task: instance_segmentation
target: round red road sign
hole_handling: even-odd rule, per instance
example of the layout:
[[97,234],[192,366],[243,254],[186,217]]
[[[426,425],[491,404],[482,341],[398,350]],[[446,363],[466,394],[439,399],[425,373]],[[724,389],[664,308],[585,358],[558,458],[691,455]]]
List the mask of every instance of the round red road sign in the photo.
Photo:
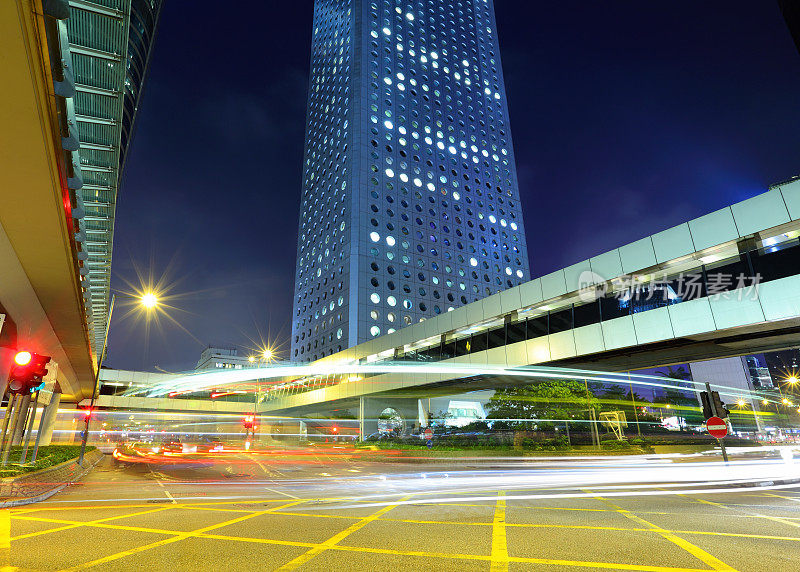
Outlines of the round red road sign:
[[706,422],[706,426],[708,433],[712,436],[716,438],[721,438],[725,437],[728,433],[727,425],[724,420],[718,417],[710,417]]
[[433,436],[433,430],[429,427],[427,428],[426,428],[424,432],[424,436],[425,440],[431,440]]

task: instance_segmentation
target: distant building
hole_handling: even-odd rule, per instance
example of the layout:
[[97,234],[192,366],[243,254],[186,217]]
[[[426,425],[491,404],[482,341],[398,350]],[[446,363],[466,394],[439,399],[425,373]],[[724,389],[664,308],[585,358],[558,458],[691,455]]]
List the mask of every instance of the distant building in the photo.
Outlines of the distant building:
[[790,33],[799,52],[800,52],[800,4],[795,0],[777,0]]
[[314,360],[449,311],[529,280],[528,257],[494,12],[493,1],[440,0],[399,4],[361,0],[317,0],[315,4],[292,329],[291,360]]
[[791,349],[774,352],[768,352],[764,354],[765,364],[775,385],[779,385],[792,376],[796,377],[800,377],[800,350],[796,349]]
[[234,348],[221,348],[210,346],[201,352],[201,356],[194,370],[223,369],[241,369],[246,366],[250,365],[248,357],[240,356],[238,350]]
[[773,389],[774,385],[770,373],[769,368],[762,364],[757,356],[746,356],[746,362],[753,387],[758,390],[764,390]]

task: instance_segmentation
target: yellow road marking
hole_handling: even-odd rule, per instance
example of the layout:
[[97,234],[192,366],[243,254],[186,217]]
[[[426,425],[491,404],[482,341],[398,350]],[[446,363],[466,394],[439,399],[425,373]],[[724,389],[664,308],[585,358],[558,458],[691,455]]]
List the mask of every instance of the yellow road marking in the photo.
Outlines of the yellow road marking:
[[504,491],[498,491],[498,495],[492,526],[491,561],[490,572],[508,572],[509,559],[506,532],[506,503]]
[[[170,530],[136,526],[109,524],[97,521],[78,521],[19,515],[11,516],[12,520],[21,520],[61,524],[68,525],[60,527],[13,537],[10,541],[15,541],[47,533],[81,526],[174,535],[184,534],[184,531]],[[576,525],[533,523],[506,523],[505,527],[557,529],[572,529],[633,532],[653,532],[653,527],[639,528],[592,525]],[[800,542],[800,537],[692,530],[675,530],[663,529],[667,532],[675,534],[687,534],[790,541]],[[415,524],[477,526],[494,527],[495,522],[483,522],[443,521],[408,519],[379,518],[375,521]],[[360,518],[336,515],[295,513],[271,510],[268,514],[306,517],[357,520]],[[316,544],[299,542],[301,546],[316,546]],[[110,517],[115,519],[135,515],[132,513],[129,515]],[[248,511],[234,511],[249,514],[254,514]],[[229,539],[236,539],[236,537],[225,537]]]
[[113,520],[168,510],[167,509],[171,507],[160,507],[158,508],[153,508],[143,511],[88,521],[74,521],[36,517],[15,516],[11,517],[14,519],[66,524],[66,526],[58,527],[34,532],[11,538],[12,542],[24,539],[84,526],[92,526]]
[[[136,531],[172,535],[170,538],[107,557],[103,561],[115,560],[119,558],[189,537],[205,538],[218,540],[292,546],[314,549],[383,554],[432,558],[460,559],[496,562],[497,558],[493,556],[462,554],[453,554],[335,545],[271,539],[240,537],[206,533],[211,530],[250,518],[249,514],[236,519],[194,531],[186,532],[117,525],[99,522],[84,523],[74,522],[78,525],[89,524],[94,527]],[[644,572],[699,572],[703,569],[667,567],[600,562],[514,557],[508,557],[508,562],[516,562],[601,569],[630,570]],[[24,520],[46,520],[38,517],[18,516]],[[80,565],[78,569],[101,563],[96,561]],[[267,511],[260,511],[251,515],[271,513],[278,509],[272,509]],[[620,529],[624,530],[653,531],[652,527],[645,529]],[[700,531],[681,531],[685,533],[703,533]],[[505,523],[505,526],[529,526]],[[494,523],[480,523],[494,527]],[[395,520],[377,518],[373,520]],[[343,537],[343,533],[339,533],[340,541]],[[755,535],[736,535],[746,537]],[[50,522],[57,519],[45,519]],[[780,536],[773,539],[785,539]]]
[[731,572],[736,572],[735,569],[715,557],[697,546],[669,531],[639,517],[627,510],[622,508],[601,496],[595,497],[610,506],[616,508],[617,512],[629,519],[644,525],[656,532],[661,536],[685,550],[715,570]]
[[[385,506],[371,515],[362,519],[330,538],[320,545],[317,546],[304,553],[280,567],[276,571],[286,571],[293,570],[312,559],[320,553],[336,545],[342,540],[351,534],[359,530],[371,522],[375,521],[384,514],[396,507],[399,503]],[[409,497],[404,497],[401,501],[405,499]]]
[[599,562],[543,559],[516,557],[510,557],[510,562],[516,562],[577,567],[581,567],[597,569],[604,569],[647,572],[708,572],[708,569],[694,568],[668,567],[630,564]]
[[0,509],[0,566],[5,567],[10,564],[10,541],[11,543],[10,531],[11,517],[9,509]]
[[[200,535],[205,532],[240,522],[263,514],[267,514],[275,510],[297,504],[304,501],[295,501],[276,508],[257,512],[188,532],[180,532],[176,536],[133,548],[128,550],[106,556],[65,569],[59,572],[71,572],[88,568],[123,558],[135,554],[158,547],[183,540],[190,537]],[[171,505],[166,508],[172,508],[177,505]]]
[[[774,522],[777,522],[791,526],[800,528],[800,524],[780,517],[766,515],[756,512],[751,514],[756,517],[770,520]],[[701,498],[697,498],[696,501],[701,503],[719,507],[731,510],[736,510],[731,506],[707,500]],[[782,497],[778,495],[770,493],[766,493],[758,495],[751,495],[754,496],[762,496],[766,495],[789,499],[791,497]],[[679,495],[683,497],[688,495]]]

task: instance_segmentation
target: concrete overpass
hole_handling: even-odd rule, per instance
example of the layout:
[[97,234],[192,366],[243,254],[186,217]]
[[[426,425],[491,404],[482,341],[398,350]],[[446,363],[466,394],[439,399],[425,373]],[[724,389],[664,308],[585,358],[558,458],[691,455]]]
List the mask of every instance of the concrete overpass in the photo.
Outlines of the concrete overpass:
[[[619,372],[800,346],[800,179],[771,187],[768,192],[581,262],[500,293],[314,362],[323,370],[336,364],[374,364],[389,361],[507,366],[550,365]],[[265,412],[291,412],[321,403],[343,403],[364,396],[413,393],[414,388],[450,386],[450,391],[477,387],[473,381],[465,382],[456,376],[431,374],[424,378],[389,374],[360,378],[349,375],[319,376],[276,385],[260,409]],[[697,286],[694,293],[681,292],[680,278]]]
[[[108,406],[143,406],[156,397],[160,406],[180,410],[205,392],[235,387],[249,407],[258,400],[257,411],[263,414],[296,415],[323,409],[358,408],[363,418],[373,416],[389,398],[411,412],[417,399],[527,381],[504,371],[525,366],[550,366],[617,372],[800,346],[800,180],[773,187],[763,194],[568,267],[448,313],[405,328],[296,369],[269,368],[144,379],[141,388],[131,387],[130,398],[108,398]],[[388,371],[395,362],[431,367],[418,372]],[[677,280],[700,285],[691,293]],[[456,366],[455,372],[435,366]]]
[[[91,393],[96,361],[90,342],[93,333],[90,300],[84,277],[88,272],[86,252],[76,238],[84,208],[75,193],[79,168],[70,149],[77,149],[77,141],[67,118],[67,103],[70,87],[70,71],[65,65],[68,49],[61,31],[63,22],[43,12],[41,1],[8,0],[0,3],[0,40],[2,51],[3,88],[0,92],[0,123],[3,127],[0,143],[0,161],[2,165],[2,190],[0,194],[0,312],[4,319],[0,328],[0,389],[4,390],[11,359],[16,348],[26,348],[52,356],[61,390],[68,399],[78,400]],[[58,12],[57,2],[49,2]]]

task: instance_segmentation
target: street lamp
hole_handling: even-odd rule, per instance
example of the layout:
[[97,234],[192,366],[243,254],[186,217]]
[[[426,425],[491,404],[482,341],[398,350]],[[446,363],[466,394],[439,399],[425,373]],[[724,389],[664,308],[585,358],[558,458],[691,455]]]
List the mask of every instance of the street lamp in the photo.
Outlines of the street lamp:
[[[89,408],[85,416],[85,424],[82,436],[80,453],[77,465],[82,466],[88,438],[90,420],[92,415],[99,386],[99,379],[101,371],[107,351],[107,344],[110,326],[115,303],[115,295],[112,294],[109,306],[102,347],[98,362],[92,395],[91,396]],[[156,308],[159,302],[158,297],[152,292],[146,292],[138,298],[140,303],[147,311]]]
[[158,297],[152,292],[145,292],[140,298],[140,302],[143,307],[148,310],[155,308],[159,302]]
[[746,403],[747,402],[743,399],[741,398],[737,400],[737,404],[739,408],[741,408],[745,407]]
[[264,360],[268,362],[273,360],[274,358],[274,352],[271,348],[267,348],[263,350],[262,356]]

